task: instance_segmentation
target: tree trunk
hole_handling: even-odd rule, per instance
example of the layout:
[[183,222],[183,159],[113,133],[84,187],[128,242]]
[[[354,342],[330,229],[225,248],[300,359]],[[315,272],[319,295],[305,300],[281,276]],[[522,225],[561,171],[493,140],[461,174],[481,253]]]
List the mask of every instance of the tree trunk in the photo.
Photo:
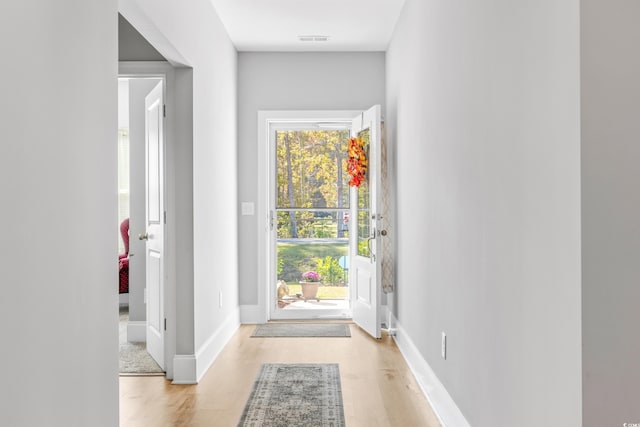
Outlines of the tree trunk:
[[[335,151],[336,155],[337,167],[337,207],[342,209],[343,205],[343,179],[342,156],[341,145],[339,141],[336,145],[336,149]],[[339,210],[339,214],[337,218],[337,238],[344,238],[343,212]]]
[[[289,136],[289,132],[285,132],[285,142],[287,162],[287,179],[288,185],[289,205],[290,209],[295,207],[294,195],[292,166],[291,157],[291,152]],[[296,216],[294,211],[290,211],[289,214],[290,218],[291,236],[293,238],[298,238],[298,234]]]

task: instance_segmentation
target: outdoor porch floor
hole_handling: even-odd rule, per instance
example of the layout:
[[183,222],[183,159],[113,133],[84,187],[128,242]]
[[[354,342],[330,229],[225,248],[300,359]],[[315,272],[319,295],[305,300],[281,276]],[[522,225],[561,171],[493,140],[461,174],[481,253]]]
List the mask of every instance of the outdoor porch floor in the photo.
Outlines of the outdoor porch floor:
[[291,303],[280,309],[285,310],[320,310],[324,309],[331,310],[348,310],[350,307],[349,300],[345,299],[328,299],[312,300],[295,299],[286,301]]

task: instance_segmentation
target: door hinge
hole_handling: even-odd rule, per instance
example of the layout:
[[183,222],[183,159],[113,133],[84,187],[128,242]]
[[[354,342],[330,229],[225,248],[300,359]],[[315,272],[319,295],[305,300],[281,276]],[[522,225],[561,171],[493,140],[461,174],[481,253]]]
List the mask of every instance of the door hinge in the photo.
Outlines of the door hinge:
[[269,225],[271,232],[274,228],[274,213],[272,209],[269,213]]
[[167,220],[167,211],[164,211],[164,223],[166,226]]
[[163,117],[167,118],[166,117],[166,104],[163,104]]
[[164,331],[168,330],[167,329],[167,320],[165,317],[164,322]]

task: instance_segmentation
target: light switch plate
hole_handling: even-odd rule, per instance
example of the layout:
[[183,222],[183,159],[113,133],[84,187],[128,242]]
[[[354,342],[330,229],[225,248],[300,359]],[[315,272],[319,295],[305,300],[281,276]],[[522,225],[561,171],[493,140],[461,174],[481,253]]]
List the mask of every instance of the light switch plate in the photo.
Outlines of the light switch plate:
[[253,202],[242,202],[241,205],[241,213],[243,216],[247,216],[254,215],[255,213],[255,206]]

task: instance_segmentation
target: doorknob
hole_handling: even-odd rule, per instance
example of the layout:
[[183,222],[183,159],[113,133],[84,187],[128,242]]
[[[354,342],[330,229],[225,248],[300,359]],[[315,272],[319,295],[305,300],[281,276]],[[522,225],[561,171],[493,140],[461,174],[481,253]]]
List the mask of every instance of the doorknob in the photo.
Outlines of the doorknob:
[[138,237],[140,241],[147,240],[148,240],[149,237],[148,232],[143,232],[145,233],[140,233]]

